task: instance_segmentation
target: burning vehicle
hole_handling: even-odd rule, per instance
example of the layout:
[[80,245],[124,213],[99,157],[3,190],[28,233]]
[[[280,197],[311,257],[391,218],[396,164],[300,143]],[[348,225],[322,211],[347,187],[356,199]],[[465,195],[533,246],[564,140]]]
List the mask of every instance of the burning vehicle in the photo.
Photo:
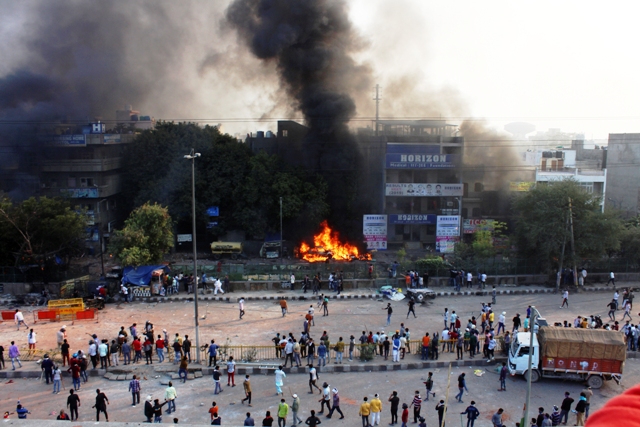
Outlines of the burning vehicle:
[[360,249],[355,245],[340,242],[339,233],[331,229],[325,219],[320,225],[321,231],[313,236],[313,246],[303,241],[297,249],[297,254],[299,258],[310,262],[326,262],[330,260],[350,261],[361,260],[371,260],[371,255],[368,253],[361,253]]

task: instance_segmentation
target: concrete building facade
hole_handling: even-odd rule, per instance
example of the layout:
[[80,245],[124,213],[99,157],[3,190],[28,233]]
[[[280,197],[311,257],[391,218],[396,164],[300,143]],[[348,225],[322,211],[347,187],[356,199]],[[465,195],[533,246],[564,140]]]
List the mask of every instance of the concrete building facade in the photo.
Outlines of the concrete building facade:
[[605,201],[605,206],[619,210],[627,217],[634,217],[640,214],[640,133],[627,133],[623,134],[609,134],[609,139],[607,151],[607,172],[608,176],[607,193]]

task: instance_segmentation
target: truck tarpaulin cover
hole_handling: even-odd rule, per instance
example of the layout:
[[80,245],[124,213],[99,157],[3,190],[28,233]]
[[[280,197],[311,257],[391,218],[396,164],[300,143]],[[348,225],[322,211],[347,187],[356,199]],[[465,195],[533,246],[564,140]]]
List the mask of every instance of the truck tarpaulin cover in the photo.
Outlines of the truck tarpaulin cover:
[[545,357],[564,358],[581,358],[588,359],[624,361],[626,358],[626,346],[623,335],[619,332],[596,329],[567,328],[549,327],[541,327],[538,334],[538,339],[542,350],[541,354]]
[[122,284],[130,284],[134,286],[148,286],[151,280],[154,270],[162,269],[166,269],[168,272],[168,266],[164,265],[154,265],[150,266],[140,266],[136,268],[130,267],[124,267],[123,273]]

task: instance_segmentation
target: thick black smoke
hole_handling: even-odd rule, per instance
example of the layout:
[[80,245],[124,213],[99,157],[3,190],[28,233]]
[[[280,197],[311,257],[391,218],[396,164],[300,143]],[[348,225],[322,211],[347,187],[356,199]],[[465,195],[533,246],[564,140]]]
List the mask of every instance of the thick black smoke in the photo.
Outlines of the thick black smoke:
[[256,57],[266,61],[274,62],[284,89],[292,100],[294,108],[303,113],[309,132],[302,146],[296,154],[301,165],[321,174],[329,182],[329,201],[331,208],[331,222],[347,233],[353,232],[352,237],[360,233],[361,216],[367,208],[366,195],[362,194],[358,171],[363,163],[355,139],[348,130],[347,123],[356,113],[355,102],[350,94],[360,88],[372,86],[369,67],[358,65],[351,56],[358,47],[358,41],[348,17],[345,2],[340,0],[236,0],[227,9],[227,18]]
[[[160,92],[168,99],[188,99],[188,94],[170,97],[184,89],[177,78],[180,68],[180,59],[188,46],[189,31],[183,28],[191,15],[197,13],[197,8],[183,8],[177,3],[146,0],[131,2],[103,2],[64,0],[53,2],[46,0],[29,0],[18,2],[0,0],[0,25],[3,29],[0,51],[3,60],[0,66],[0,172],[3,176],[3,188],[11,194],[23,183],[25,174],[35,176],[33,161],[40,151],[37,134],[50,132],[55,123],[85,124],[97,117],[110,122],[115,118],[115,111],[129,104],[156,115],[172,102],[155,103]],[[172,88],[168,95],[166,87]]]

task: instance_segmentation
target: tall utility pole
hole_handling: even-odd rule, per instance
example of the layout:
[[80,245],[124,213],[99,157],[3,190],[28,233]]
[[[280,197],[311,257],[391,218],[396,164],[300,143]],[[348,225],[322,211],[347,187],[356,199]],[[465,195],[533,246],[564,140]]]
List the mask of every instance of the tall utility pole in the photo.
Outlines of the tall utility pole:
[[282,262],[283,244],[283,235],[282,216],[282,197],[279,198],[280,212],[280,252],[279,250],[280,260],[282,264]]
[[577,274],[575,258],[576,253],[575,252],[574,228],[573,226],[572,203],[571,197],[569,199],[569,215],[571,244],[572,248],[573,276],[574,286],[578,287],[577,286]]
[[196,361],[198,364],[201,362],[199,340],[199,325],[198,302],[198,285],[197,262],[196,231],[195,191],[195,159],[202,155],[199,153],[195,153],[195,151],[192,147],[190,154],[183,157],[186,159],[190,159],[192,162],[192,232],[193,254],[193,262],[194,290],[195,333],[196,337]]
[[376,84],[375,91],[375,96],[374,100],[376,101],[376,108],[375,129],[375,136],[379,136],[379,102],[381,99],[379,96],[379,90],[380,88],[378,84]]

